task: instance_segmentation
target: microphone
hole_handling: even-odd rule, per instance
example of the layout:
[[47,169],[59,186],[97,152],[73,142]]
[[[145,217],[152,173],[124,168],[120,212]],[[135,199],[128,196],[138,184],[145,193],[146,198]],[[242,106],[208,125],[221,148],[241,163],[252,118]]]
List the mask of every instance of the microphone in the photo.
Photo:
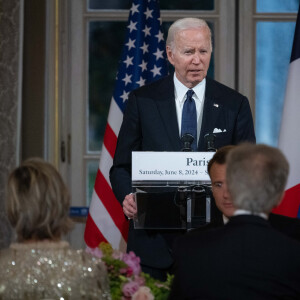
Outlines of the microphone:
[[209,152],[216,152],[216,149],[214,144],[216,136],[216,135],[212,133],[209,133],[204,136],[204,138],[206,147],[206,151]]
[[189,134],[190,133],[185,133],[181,138],[181,140],[183,144],[183,149],[182,147],[181,151],[186,152],[190,152],[192,151],[191,146],[191,145],[194,140],[194,139],[193,135]]

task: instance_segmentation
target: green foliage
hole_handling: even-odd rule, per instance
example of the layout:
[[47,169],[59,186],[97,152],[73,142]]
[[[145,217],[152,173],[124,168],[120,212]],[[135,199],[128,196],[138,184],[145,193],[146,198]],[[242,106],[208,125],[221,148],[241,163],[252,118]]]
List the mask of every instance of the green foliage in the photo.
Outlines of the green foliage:
[[[140,271],[139,258],[133,253],[126,254],[113,250],[110,244],[102,243],[98,246],[104,256],[100,257],[105,264],[107,269],[110,285],[110,289],[112,300],[127,299],[131,299],[131,297],[140,287],[144,286],[148,287],[156,300],[165,300],[169,297],[170,287],[174,276],[168,274],[167,281],[162,282],[153,278],[149,275]],[[129,291],[131,293],[129,297],[124,294]]]
[[152,293],[154,296],[155,300],[163,300],[168,299],[169,294],[172,281],[174,277],[174,275],[167,274],[167,280],[166,282],[162,282],[153,278],[148,274],[144,273],[142,273],[142,274],[145,279],[145,286],[146,286],[150,288]]

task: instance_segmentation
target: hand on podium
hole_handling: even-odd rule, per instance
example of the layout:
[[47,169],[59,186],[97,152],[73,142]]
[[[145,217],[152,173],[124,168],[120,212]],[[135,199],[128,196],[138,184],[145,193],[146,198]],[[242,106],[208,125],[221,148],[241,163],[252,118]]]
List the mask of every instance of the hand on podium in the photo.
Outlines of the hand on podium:
[[123,211],[125,215],[129,220],[137,217],[137,207],[135,199],[135,194],[131,193],[127,195],[126,195],[124,200],[123,203]]

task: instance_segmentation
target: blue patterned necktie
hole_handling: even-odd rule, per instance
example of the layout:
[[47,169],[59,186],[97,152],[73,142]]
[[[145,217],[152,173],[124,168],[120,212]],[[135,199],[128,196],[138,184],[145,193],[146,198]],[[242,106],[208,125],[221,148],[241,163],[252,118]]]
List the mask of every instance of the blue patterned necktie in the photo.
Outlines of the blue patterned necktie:
[[196,107],[194,99],[192,97],[194,93],[194,91],[190,89],[191,90],[188,90],[186,94],[187,96],[183,106],[182,117],[181,132],[181,136],[182,136],[187,133],[191,134],[194,138],[194,140],[192,144],[191,145],[192,150],[195,151],[197,150],[197,118]]

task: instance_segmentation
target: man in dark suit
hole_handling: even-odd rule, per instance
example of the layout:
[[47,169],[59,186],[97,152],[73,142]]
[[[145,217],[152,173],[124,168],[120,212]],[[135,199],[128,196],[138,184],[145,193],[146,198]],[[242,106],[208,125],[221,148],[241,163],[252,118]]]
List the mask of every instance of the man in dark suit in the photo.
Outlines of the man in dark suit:
[[[199,151],[206,151],[204,136],[208,133],[216,134],[215,143],[216,148],[229,144],[237,144],[243,141],[255,142],[255,138],[253,122],[249,104],[247,98],[233,90],[213,80],[206,78],[212,52],[211,31],[204,20],[193,18],[178,19],[169,29],[166,49],[169,62],[175,67],[175,73],[151,84],[135,90],[130,94],[119,135],[113,165],[110,171],[110,178],[114,194],[123,207],[124,214],[130,219],[136,216],[136,205],[131,183],[131,151],[180,151],[183,147],[181,139],[186,124],[185,103],[191,105],[193,118],[187,116],[187,123],[193,119],[194,140],[193,148]],[[159,231],[134,230],[132,222],[130,223],[127,251],[132,250],[140,257],[143,270],[160,279],[164,278],[173,263],[170,247],[174,233],[166,236]],[[189,101],[185,101],[188,97]]]
[[[226,181],[226,159],[230,151],[236,147],[232,145],[228,145],[220,148],[214,155],[208,164],[207,170],[211,180],[213,200],[220,213],[216,213],[214,218],[211,223],[208,224],[199,228],[194,229],[189,232],[192,234],[213,228],[224,226],[228,222],[230,217],[233,216],[235,209],[228,191]],[[268,220],[272,227],[291,237],[300,241],[300,220],[296,218],[292,218],[276,214],[270,213],[268,217]]]
[[175,243],[174,254],[176,261],[176,270],[171,292],[170,299],[291,299],[300,299],[300,243],[294,240],[271,227],[267,218],[273,207],[279,204],[282,199],[289,169],[287,160],[278,149],[263,145],[244,144],[236,147],[228,153],[226,175],[228,191],[235,208],[234,214],[225,226],[214,229],[180,237]]

